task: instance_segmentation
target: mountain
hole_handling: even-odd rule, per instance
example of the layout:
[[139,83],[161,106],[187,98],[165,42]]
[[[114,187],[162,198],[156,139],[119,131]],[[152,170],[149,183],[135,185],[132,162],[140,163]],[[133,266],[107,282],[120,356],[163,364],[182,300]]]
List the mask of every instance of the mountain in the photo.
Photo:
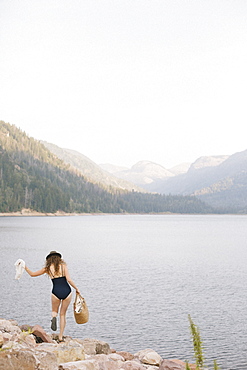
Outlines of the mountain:
[[154,194],[150,194],[113,188],[107,190],[102,187],[87,180],[78,169],[64,162],[37,140],[29,137],[14,125],[0,121],[0,213],[20,211],[25,208],[44,213],[53,213],[60,211],[71,213],[153,213],[161,212],[184,213],[204,213],[213,212],[213,209],[194,197],[189,197]]
[[219,165],[229,158],[229,156],[227,155],[221,155],[217,156],[203,156],[199,158],[193,163],[191,165],[188,170],[190,171],[197,170],[209,167],[215,167]]
[[192,195],[223,211],[228,210],[234,212],[246,212],[247,206],[247,150],[228,156],[202,157],[193,163],[187,173],[153,183],[150,190],[163,194],[169,194]]
[[118,178],[103,170],[100,166],[95,163],[90,159],[84,155],[74,150],[61,148],[53,144],[43,141],[40,142],[50,151],[66,163],[72,166],[76,169],[80,171],[81,173],[87,180],[96,184],[104,186],[106,189],[111,187],[117,189],[121,189],[131,191],[147,192],[143,189],[142,189],[135,184],[123,180]]
[[208,186],[214,181],[214,177],[218,172],[218,166],[224,162],[229,156],[209,156],[207,157],[200,157],[193,163],[191,165],[186,173],[175,176],[171,179],[162,179],[155,182],[149,186],[149,190],[160,193],[183,194],[193,194],[194,192],[202,187]]
[[185,173],[188,171],[191,165],[191,163],[189,163],[185,162],[175,166],[168,170],[172,173],[172,174],[177,175]]
[[100,168],[101,168],[105,171],[111,174],[112,174],[123,171],[128,170],[128,167],[120,166],[118,166],[106,163],[107,164],[99,164]]
[[167,178],[174,176],[174,174],[166,169],[162,166],[153,162],[149,161],[145,161],[143,160],[134,165],[129,169],[113,172],[114,176],[136,184],[137,185],[146,189],[148,185],[152,183],[158,179],[162,179]]
[[178,195],[187,195],[194,196],[212,206],[220,212],[226,212],[247,213],[247,151],[243,151],[232,155],[203,156],[199,158],[192,164],[185,163],[174,167],[168,170],[158,164],[148,161],[140,161],[129,169],[121,169],[121,171],[115,170],[115,167],[110,167],[115,176],[129,180],[150,192],[154,193]]

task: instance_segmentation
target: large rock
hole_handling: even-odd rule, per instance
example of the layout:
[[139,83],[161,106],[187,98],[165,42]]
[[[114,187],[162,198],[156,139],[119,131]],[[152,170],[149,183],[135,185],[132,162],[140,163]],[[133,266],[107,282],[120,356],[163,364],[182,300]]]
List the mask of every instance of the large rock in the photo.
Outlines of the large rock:
[[94,360],[84,360],[86,361],[81,361],[64,363],[60,364],[58,368],[60,370],[99,370],[99,368],[97,362]]
[[90,339],[88,338],[83,340],[77,339],[76,340],[83,345],[86,356],[87,355],[105,354],[107,355],[111,353],[111,350],[109,344],[103,341],[101,341],[94,339]]
[[18,341],[19,338],[15,339],[17,340],[11,340],[3,344],[2,349],[4,351],[12,350],[13,351],[25,350],[29,350],[28,346],[25,343],[21,342]]
[[185,370],[185,367],[180,364],[176,363],[177,362],[170,360],[165,360],[167,359],[163,360],[160,367],[159,366],[159,370]]
[[[4,342],[2,346],[2,350],[16,350],[14,351],[22,350],[26,349],[26,350],[35,348],[36,346],[36,341],[33,335],[28,335],[24,332],[17,335],[12,335],[8,333],[3,333],[3,338]],[[10,337],[5,338],[7,337],[6,336],[12,336]]]
[[36,370],[38,365],[38,362],[34,354],[29,350],[21,350],[17,351],[1,351],[0,354],[0,369],[7,370]]
[[142,350],[136,353],[134,356],[136,358],[144,364],[153,365],[159,366],[161,364],[162,360],[161,356],[158,353],[151,349],[144,349],[146,350]]
[[32,327],[32,333],[36,338],[40,338],[43,342],[49,343],[53,343],[53,340],[52,340],[50,335],[46,333],[44,329],[40,326],[38,325],[36,325]]
[[0,332],[5,333],[9,333],[13,335],[19,334],[21,333],[21,329],[18,327],[18,323],[16,321],[12,320],[8,320],[0,319]]
[[57,361],[58,364],[67,362],[71,362],[76,361],[85,360],[85,357],[84,348],[78,341],[74,340],[70,340],[70,341],[58,344],[44,343],[42,343],[38,345],[36,350],[38,351],[47,352],[53,353],[56,357]]
[[[174,359],[175,360],[170,360],[164,359],[161,364],[159,368],[159,370],[185,370],[186,368],[186,363],[180,360]],[[197,365],[189,364],[191,370],[196,370],[196,366]]]
[[112,353],[108,355],[107,358],[108,360],[115,361],[121,361],[119,362],[123,361],[122,362],[126,360],[119,354],[115,353]]
[[38,365],[37,370],[58,370],[58,367],[57,358],[55,354],[50,352],[42,351],[35,351],[35,356],[38,361]]
[[134,360],[130,361],[127,361],[122,364],[121,368],[125,370],[146,370],[146,368],[140,363]]
[[56,355],[50,352],[42,351],[37,351],[34,349],[23,348],[25,347],[20,348],[20,344],[16,344],[15,348],[10,349],[6,349],[0,352],[0,369],[7,370],[38,370],[36,369],[43,370],[57,370],[58,368],[57,358]]
[[18,341],[21,343],[22,343],[31,348],[32,348],[36,347],[36,340],[34,335],[30,334],[27,332],[21,332],[18,337]]
[[11,340],[13,336],[9,333],[2,333],[0,332],[3,339],[3,343],[10,341],[11,341]]
[[117,359],[118,358],[110,358],[106,355],[102,354],[98,355],[96,355],[84,361],[73,362],[73,363],[60,364],[59,370],[61,369],[64,370],[80,369],[89,370],[116,370],[121,369],[122,361]]
[[124,351],[117,351],[116,353],[123,357],[125,361],[130,361],[134,359],[134,355],[128,352]]
[[124,362],[124,358],[122,356],[118,355],[115,353],[108,354],[110,355],[100,354],[91,356],[87,356],[88,360],[94,360],[96,364],[95,370],[116,370],[121,369]]

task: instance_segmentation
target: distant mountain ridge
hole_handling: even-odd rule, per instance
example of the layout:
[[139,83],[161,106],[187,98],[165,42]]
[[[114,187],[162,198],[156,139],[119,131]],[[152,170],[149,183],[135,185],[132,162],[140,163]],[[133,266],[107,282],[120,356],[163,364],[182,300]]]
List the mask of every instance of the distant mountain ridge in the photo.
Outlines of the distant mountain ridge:
[[132,182],[139,185],[140,186],[144,186],[153,182],[154,180],[159,179],[166,178],[174,176],[171,172],[167,170],[162,166],[158,164],[148,161],[140,161],[129,169],[130,170],[125,170],[114,173],[115,176]]
[[232,212],[246,212],[247,206],[247,150],[228,156],[202,157],[195,161],[191,166],[187,173],[153,183],[149,188],[150,191],[166,194],[193,195],[213,206],[223,210],[231,208]]
[[142,160],[137,163],[130,168],[123,168],[119,170],[119,166],[108,165],[110,164],[99,165],[107,171],[108,168],[114,176],[134,183],[139,186],[149,191],[149,184],[155,183],[156,181],[169,178],[181,173],[187,172],[188,168],[189,168],[190,164],[184,163],[174,167],[173,169],[168,170],[161,165],[147,160]]
[[247,213],[247,150],[230,155],[203,156],[194,161],[192,164],[187,164],[176,166],[172,169],[167,170],[163,167],[152,162],[146,161],[141,161],[127,170],[113,172],[115,176],[127,179],[141,186],[147,190],[154,193],[178,195],[190,195],[195,196],[210,205],[217,208],[221,212],[228,212]]
[[229,155],[223,155],[219,156],[205,156],[199,157],[196,161],[192,163],[188,170],[190,171],[195,170],[196,170],[208,167],[215,167],[219,165],[229,158]]

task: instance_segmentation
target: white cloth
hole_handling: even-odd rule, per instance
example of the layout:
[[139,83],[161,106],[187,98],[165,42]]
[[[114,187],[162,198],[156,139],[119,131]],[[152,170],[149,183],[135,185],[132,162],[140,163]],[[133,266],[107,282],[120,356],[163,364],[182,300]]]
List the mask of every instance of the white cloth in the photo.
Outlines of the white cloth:
[[83,297],[79,296],[81,295],[76,294],[76,297],[74,305],[74,309],[76,313],[80,313],[82,310],[84,301]]
[[22,259],[18,259],[15,263],[14,266],[15,264],[16,272],[15,279],[18,280],[20,279],[22,275],[25,268],[25,263]]

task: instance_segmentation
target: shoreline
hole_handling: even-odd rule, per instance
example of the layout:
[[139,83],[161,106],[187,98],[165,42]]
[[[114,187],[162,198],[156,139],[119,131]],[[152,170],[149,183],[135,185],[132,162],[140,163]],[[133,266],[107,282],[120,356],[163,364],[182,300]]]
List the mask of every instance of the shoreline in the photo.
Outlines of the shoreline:
[[21,211],[13,212],[6,212],[0,213],[0,217],[28,217],[26,216],[35,217],[52,217],[73,216],[93,216],[118,215],[122,216],[127,215],[177,215],[174,213],[169,212],[151,213],[129,213],[125,212],[121,213],[103,213],[99,212],[85,213],[77,213],[75,212],[71,213],[67,213],[63,211],[58,211],[54,213],[45,213],[36,211],[29,209],[22,209]]
[[101,216],[114,215],[118,216],[135,215],[190,215],[188,216],[195,215],[206,216],[211,215],[220,216],[224,215],[235,216],[246,216],[247,214],[241,213],[204,213],[174,213],[170,212],[148,213],[129,213],[125,212],[121,213],[103,213],[99,212],[99,213],[95,212],[91,213],[67,213],[62,211],[58,211],[54,213],[45,213],[31,210],[27,209],[23,209],[22,211],[12,212],[6,212],[0,213],[0,217],[68,217],[91,216]]
[[24,210],[21,211],[13,212],[0,213],[0,217],[43,217],[53,217],[72,216],[81,216],[94,215],[90,213],[80,213],[82,214],[76,213],[67,213],[59,211],[55,213],[46,213],[34,211]]

